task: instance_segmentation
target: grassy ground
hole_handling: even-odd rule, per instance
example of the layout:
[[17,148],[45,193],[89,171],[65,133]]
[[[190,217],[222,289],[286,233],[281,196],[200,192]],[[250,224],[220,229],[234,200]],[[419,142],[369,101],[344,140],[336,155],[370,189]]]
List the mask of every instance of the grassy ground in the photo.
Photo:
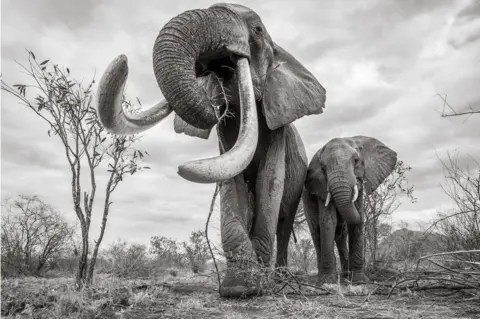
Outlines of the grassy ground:
[[92,288],[79,292],[73,290],[73,280],[68,278],[46,279],[27,278],[6,280],[2,281],[2,318],[232,318],[395,318],[480,318],[480,301],[456,297],[441,297],[412,293],[408,291],[400,292],[389,299],[385,296],[386,291],[370,296],[366,302],[366,296],[376,285],[342,287],[341,292],[336,284],[326,287],[335,294],[322,295],[303,289],[303,295],[290,293],[287,289],[274,296],[264,296],[247,299],[225,299],[220,297],[216,289],[215,277],[197,276],[181,273],[177,276],[167,275],[162,278],[146,280],[128,280],[98,276]]

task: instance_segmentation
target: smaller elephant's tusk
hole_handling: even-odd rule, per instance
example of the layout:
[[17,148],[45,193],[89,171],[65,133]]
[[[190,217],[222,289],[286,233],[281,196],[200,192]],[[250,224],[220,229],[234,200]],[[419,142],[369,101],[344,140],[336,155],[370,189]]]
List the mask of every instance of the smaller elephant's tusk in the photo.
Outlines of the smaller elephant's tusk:
[[326,202],[325,203],[325,207],[327,207],[331,199],[331,195],[329,191],[327,194]]
[[358,190],[358,186],[359,185],[355,184],[354,189],[354,193],[352,202],[355,202],[358,198],[359,191]]

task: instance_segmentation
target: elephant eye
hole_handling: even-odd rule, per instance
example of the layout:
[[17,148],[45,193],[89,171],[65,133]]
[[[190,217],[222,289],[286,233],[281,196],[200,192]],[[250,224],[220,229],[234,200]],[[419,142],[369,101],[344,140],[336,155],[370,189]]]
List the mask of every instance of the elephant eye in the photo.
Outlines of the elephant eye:
[[255,26],[253,29],[256,34],[260,34],[263,30],[261,26]]
[[354,164],[357,165],[359,164],[360,160],[357,158],[354,159]]

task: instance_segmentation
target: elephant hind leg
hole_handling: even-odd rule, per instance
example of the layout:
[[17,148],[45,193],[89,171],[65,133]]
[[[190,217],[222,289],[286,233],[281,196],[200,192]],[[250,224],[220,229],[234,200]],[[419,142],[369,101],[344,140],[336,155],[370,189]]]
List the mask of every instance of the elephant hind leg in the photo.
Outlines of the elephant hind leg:
[[293,227],[294,222],[298,207],[302,196],[303,186],[307,173],[307,165],[308,165],[306,153],[298,133],[293,125],[286,126],[285,175],[285,185],[282,198],[279,215],[279,220],[277,228],[277,250],[276,267],[286,267],[288,263],[288,246]]
[[293,228],[294,221],[300,197],[296,201],[289,203],[284,203],[282,202],[279,215],[281,216],[278,223],[276,232],[277,238],[277,253],[275,267],[287,267],[288,263],[288,246],[292,232]]

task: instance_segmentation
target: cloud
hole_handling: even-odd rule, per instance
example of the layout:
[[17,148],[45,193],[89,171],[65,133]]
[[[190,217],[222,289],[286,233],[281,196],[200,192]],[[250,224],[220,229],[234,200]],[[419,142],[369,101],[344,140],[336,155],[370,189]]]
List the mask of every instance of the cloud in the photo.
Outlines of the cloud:
[[[327,141],[336,136],[366,135],[376,137],[397,151],[399,158],[412,167],[407,179],[416,186],[417,204],[405,202],[392,218],[397,221],[404,219],[409,221],[428,220],[436,210],[442,210],[450,202],[438,186],[444,178],[438,157],[445,158],[447,151],[458,149],[466,159],[467,154],[479,159],[479,117],[466,118],[440,118],[443,102],[436,94],[448,94],[448,102],[458,111],[480,106],[479,80],[480,32],[480,7],[477,1],[412,1],[381,0],[320,2],[316,1],[250,1],[239,1],[256,10],[263,20],[274,41],[290,52],[314,74],[327,90],[327,103],[323,114],[303,118],[295,122],[305,144],[309,158]],[[153,73],[151,50],[159,30],[171,18],[184,10],[209,7],[213,1],[84,1],[73,3],[57,0],[34,2],[23,0],[7,0],[1,3],[4,11],[2,22],[2,79],[11,85],[28,80],[14,60],[25,63],[27,56],[25,48],[33,50],[39,59],[48,59],[69,67],[74,77],[88,82],[95,75],[97,81],[110,61],[120,54],[127,54],[129,63],[127,94],[133,102],[138,97],[144,106],[152,105],[162,98]],[[151,236],[162,235],[185,240],[193,229],[203,228],[214,186],[189,183],[177,175],[177,165],[193,159],[218,155],[218,141],[214,133],[206,141],[174,133],[172,117],[143,134],[137,148],[149,151],[144,163],[152,169],[129,177],[118,188],[112,198],[113,204],[105,237],[106,242],[122,237],[134,241],[146,243]],[[35,193],[74,219],[68,169],[61,144],[56,137],[47,138],[48,126],[30,111],[2,91],[2,194]],[[92,228],[94,235],[98,234],[104,195],[100,191]],[[104,185],[107,175],[103,171],[99,176],[99,185]]]

